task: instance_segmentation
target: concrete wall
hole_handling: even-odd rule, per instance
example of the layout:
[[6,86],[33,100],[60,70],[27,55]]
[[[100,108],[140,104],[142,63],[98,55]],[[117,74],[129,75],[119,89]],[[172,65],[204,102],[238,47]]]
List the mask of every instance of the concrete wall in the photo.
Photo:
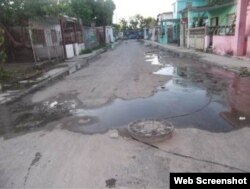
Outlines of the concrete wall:
[[176,0],[173,5],[173,18],[180,18],[180,16],[179,11],[184,10],[182,9],[186,8],[187,3],[192,3],[192,6],[195,7],[207,5],[207,0]]
[[150,40],[155,41],[157,41],[158,37],[158,35],[156,35],[156,30],[157,30],[159,29],[154,27],[149,29],[149,33],[151,37],[150,36]]
[[235,37],[233,36],[213,36],[213,52],[216,54],[221,55],[225,55],[227,54],[232,55],[234,51],[234,41]]
[[247,12],[246,25],[246,35],[247,37],[246,36],[247,40],[247,47],[246,52],[247,56],[249,56],[250,58],[250,1],[249,4],[247,8]]
[[190,48],[196,49],[199,50],[205,50],[205,28],[203,27],[199,27],[201,28],[193,28],[188,30],[188,38],[187,47]]
[[204,35],[190,35],[189,40],[189,48],[191,48],[199,50],[204,50],[205,43],[204,39]]
[[247,56],[250,57],[250,36],[248,36],[247,47]]
[[248,10],[250,7],[250,0],[238,0],[237,3],[237,15],[235,31],[235,38],[234,51],[234,55],[237,56],[245,56],[248,50],[247,49],[247,37],[248,39],[246,32],[248,26],[249,28],[249,23],[247,23],[248,18],[249,20]]
[[38,61],[40,61],[50,59],[62,57],[64,56],[64,51],[63,46],[40,46],[36,45],[34,48],[36,54],[37,60]]
[[67,44],[69,45],[65,45],[66,51],[66,58],[70,58],[74,57],[75,53],[74,55],[74,45],[72,44]]
[[204,49],[205,51],[209,48],[212,36],[210,36],[206,35],[204,41]]
[[113,31],[113,28],[110,26],[106,26],[106,43],[111,43],[115,42]]

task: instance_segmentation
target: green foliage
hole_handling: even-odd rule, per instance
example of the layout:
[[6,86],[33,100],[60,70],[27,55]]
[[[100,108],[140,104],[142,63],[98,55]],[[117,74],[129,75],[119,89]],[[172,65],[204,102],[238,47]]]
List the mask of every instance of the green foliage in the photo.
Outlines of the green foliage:
[[80,54],[87,54],[92,53],[92,50],[90,49],[83,49],[85,50],[81,50]]
[[101,44],[93,48],[93,50],[98,50],[99,49],[111,47],[109,46],[111,45],[104,43]]
[[241,72],[239,73],[241,77],[250,77],[250,72],[248,68],[246,67],[241,67],[239,71]]
[[61,13],[69,16],[73,16],[82,19],[84,25],[88,25],[94,21],[98,25],[104,25],[104,24],[108,25],[112,24],[113,11],[115,10],[115,5],[113,0],[61,0],[60,1],[56,0],[0,0],[0,22],[6,26],[16,25],[22,23],[27,23],[27,20],[31,18],[33,19],[47,16],[51,16],[58,17]]
[[156,24],[156,20],[154,18],[150,17],[145,18],[142,16],[138,14],[134,15],[136,16],[130,17],[129,21],[125,20],[124,18],[120,20],[120,27],[122,31],[126,30],[127,29],[137,29],[145,27],[150,27],[155,25]]
[[128,21],[123,18],[120,20],[120,23],[121,31],[126,31],[124,30],[128,29]]
[[60,4],[57,3],[57,0],[38,0],[40,1],[32,0],[0,0],[0,19],[2,23],[3,24],[7,26],[8,26],[27,23],[28,18],[37,18],[47,16],[57,16],[62,12],[67,12],[69,3],[68,1],[60,1]]
[[5,39],[4,31],[0,26],[0,70],[4,69],[3,68],[3,64],[5,63],[6,59],[6,55],[4,47],[4,43]]
[[78,17],[78,18],[82,19],[82,22],[86,25],[90,25],[90,24],[93,19],[93,13],[94,15],[93,9],[94,5],[93,4],[94,1],[82,0],[72,0],[71,6],[72,8],[73,13],[74,11],[74,16]]
[[152,17],[146,17],[148,18],[144,18],[144,26],[146,27],[150,27],[155,26],[156,22],[156,19]]
[[[105,25],[110,25],[112,24],[113,12],[114,11],[116,7],[113,1],[111,0],[105,0],[107,1],[101,0],[95,0],[93,6],[94,4],[93,11],[93,21],[95,21],[96,25],[100,26]],[[92,0],[87,0],[90,1]]]

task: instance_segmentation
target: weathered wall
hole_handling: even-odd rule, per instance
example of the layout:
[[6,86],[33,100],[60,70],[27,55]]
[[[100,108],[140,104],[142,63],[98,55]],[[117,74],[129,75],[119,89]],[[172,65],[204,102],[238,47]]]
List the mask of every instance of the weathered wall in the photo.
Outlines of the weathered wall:
[[246,52],[248,57],[249,56],[250,58],[250,1],[249,4],[247,8],[247,12],[246,27],[246,35],[247,37],[246,36],[247,40],[247,47]]
[[[51,20],[41,20],[37,21],[33,20],[30,21],[31,33],[32,36],[32,29],[39,29],[44,31],[45,41],[45,43],[43,44],[33,44],[34,49],[37,61],[55,58],[62,57],[64,57],[64,50],[62,44],[61,28],[60,27],[59,20],[55,20],[49,19]],[[52,30],[56,31],[56,41],[53,42],[52,39]]]
[[189,47],[195,49],[200,50],[204,50],[204,45],[205,47],[204,40],[204,36],[202,35],[196,35],[194,36],[190,36],[189,39]]
[[105,31],[106,37],[106,43],[111,43],[115,42],[113,31],[113,28],[110,26],[106,26],[106,33]]
[[205,45],[205,28],[203,27],[199,28],[195,28],[189,29],[188,44],[187,43],[188,48],[191,48],[199,50],[206,50],[204,49]]
[[247,56],[249,56],[250,58],[250,36],[248,36],[247,49]]
[[74,55],[74,45],[72,44],[67,44],[69,45],[65,45],[66,51],[66,58],[70,58],[74,57],[75,53]]
[[186,9],[187,3],[192,3],[192,6],[195,7],[207,5],[207,0],[191,0],[193,1],[189,0],[176,0],[174,4],[173,5],[173,18],[180,18],[179,10],[180,11],[184,9],[185,7]]
[[247,37],[246,33],[247,25],[247,14],[250,2],[250,0],[238,0],[237,7],[237,15],[235,33],[235,42],[234,47],[235,47],[234,51],[234,55],[239,56],[245,56],[247,52]]
[[232,55],[234,50],[234,41],[235,37],[233,36],[213,36],[213,52],[216,54],[222,55],[226,55],[227,54]]

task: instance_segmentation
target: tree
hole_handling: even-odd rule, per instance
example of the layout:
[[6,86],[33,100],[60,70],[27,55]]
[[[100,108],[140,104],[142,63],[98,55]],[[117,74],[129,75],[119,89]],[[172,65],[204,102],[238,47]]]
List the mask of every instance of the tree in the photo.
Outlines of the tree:
[[84,0],[72,0],[71,3],[71,4],[73,15],[74,16],[81,19],[84,24],[86,25],[90,25],[90,24],[94,18],[94,1]]
[[105,0],[107,1],[101,0],[96,0],[94,6],[94,16],[96,24],[97,25],[101,26],[106,25],[111,25],[113,21],[113,13],[116,7],[113,1],[111,0]]
[[134,30],[136,29],[140,29],[146,27],[151,27],[155,25],[156,23],[156,19],[155,19],[151,17],[144,18],[144,17],[138,14],[134,15],[136,16],[130,17],[129,21],[125,20],[124,18],[120,20],[121,30],[130,29]]
[[6,56],[3,45],[4,45],[5,37],[4,31],[0,26],[0,73],[1,71],[0,75],[2,72],[3,68],[3,64],[4,64],[6,60]]
[[136,29],[141,28],[144,22],[143,16],[142,16],[138,14],[134,15],[136,16],[130,17],[129,22],[130,26],[129,24],[130,29]]
[[61,10],[59,9],[62,8],[65,3],[64,2],[59,5],[56,0],[43,0],[39,1],[29,0],[0,0],[0,27],[3,29],[12,45],[15,47],[21,46],[30,48],[30,46],[28,46],[23,43],[18,42],[12,35],[8,30],[7,27],[14,26],[26,26],[28,25],[28,21],[30,18],[34,19],[50,15],[57,16]]
[[144,26],[142,27],[151,27],[155,25],[156,23],[156,19],[155,19],[151,17],[146,17],[148,18],[144,18]]
[[15,47],[21,46],[31,48],[26,44],[22,43],[15,39],[12,35],[8,30],[8,27],[15,26],[27,26],[29,19],[38,19],[46,17],[58,17],[61,15],[66,15],[76,17],[82,19],[84,25],[89,25],[94,21],[98,26],[105,25],[111,25],[112,23],[113,13],[115,9],[115,5],[113,0],[0,0],[0,27],[3,29],[11,44]]
[[124,30],[128,29],[128,21],[123,18],[120,20],[120,24],[119,22],[121,29],[121,31],[126,31]]

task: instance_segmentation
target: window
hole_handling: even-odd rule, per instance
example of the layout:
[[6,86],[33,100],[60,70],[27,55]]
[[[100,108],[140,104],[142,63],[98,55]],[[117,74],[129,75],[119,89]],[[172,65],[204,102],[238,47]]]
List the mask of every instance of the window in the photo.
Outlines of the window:
[[45,37],[44,30],[40,29],[33,29],[32,32],[33,43],[37,45],[40,44],[45,45]]
[[236,20],[236,15],[234,14],[228,14],[227,17],[227,25],[230,26],[234,25]]
[[211,18],[211,26],[218,26],[219,24],[219,17],[215,17]]
[[52,42],[53,44],[57,42],[57,37],[56,30],[53,30],[52,28],[51,32],[51,36]]

